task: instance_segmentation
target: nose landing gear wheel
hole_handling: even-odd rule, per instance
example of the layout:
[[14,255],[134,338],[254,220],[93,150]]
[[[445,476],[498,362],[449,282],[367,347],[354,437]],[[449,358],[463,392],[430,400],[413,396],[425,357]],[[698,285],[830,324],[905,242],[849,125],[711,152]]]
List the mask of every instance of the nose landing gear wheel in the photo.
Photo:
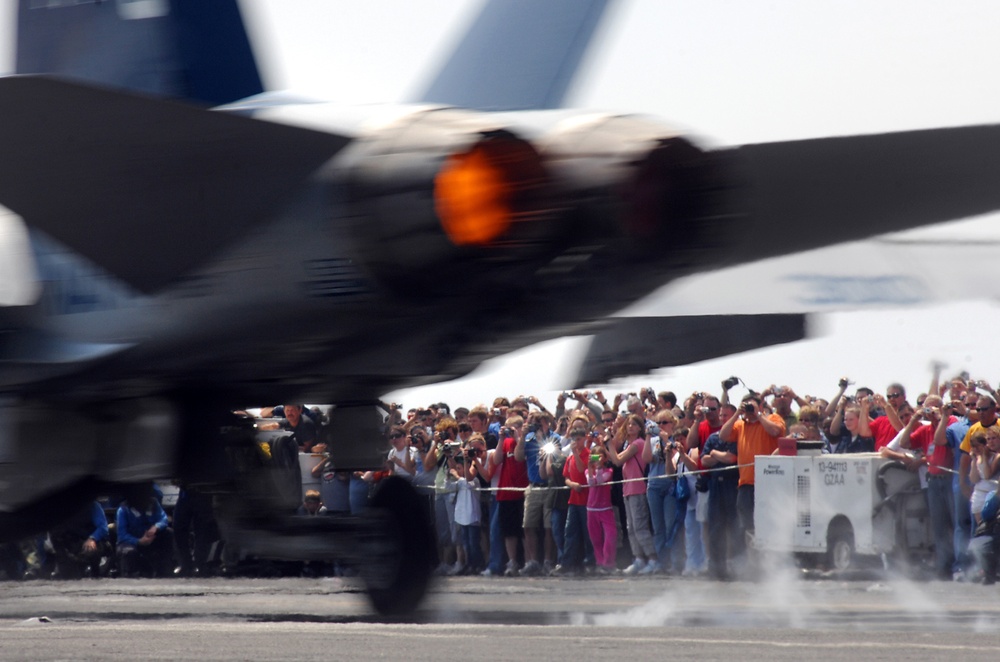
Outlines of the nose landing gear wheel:
[[371,515],[384,521],[383,534],[379,538],[377,549],[372,558],[361,568],[370,599],[375,609],[382,615],[397,615],[409,613],[418,607],[426,592],[431,577],[434,540],[422,499],[409,482],[397,477],[391,477],[382,481],[370,503]]

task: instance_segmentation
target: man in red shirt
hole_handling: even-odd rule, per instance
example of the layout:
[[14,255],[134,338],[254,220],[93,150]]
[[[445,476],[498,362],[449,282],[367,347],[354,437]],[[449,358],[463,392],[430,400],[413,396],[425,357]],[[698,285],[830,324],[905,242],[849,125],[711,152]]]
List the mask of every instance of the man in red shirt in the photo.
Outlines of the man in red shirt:
[[509,560],[504,575],[509,576],[517,576],[519,569],[517,562],[517,547],[523,532],[523,518],[524,490],[528,485],[528,476],[524,449],[523,420],[519,415],[507,419],[500,435],[501,442],[491,457],[495,472],[499,468],[498,492],[496,496],[500,528]]
[[[959,419],[952,415],[942,420],[941,410],[942,400],[938,395],[929,395],[924,401],[924,406],[916,410],[905,428],[901,445],[921,452],[928,467],[927,482],[927,496],[931,529],[934,540],[936,572],[941,579],[951,580],[955,556],[953,540],[954,526],[953,522],[954,500],[950,470],[953,465],[953,450],[948,444],[934,444],[937,428],[943,424],[945,428]],[[929,424],[920,424],[920,420],[927,420]]]
[[893,383],[888,386],[884,398],[880,395],[874,395],[875,406],[885,411],[885,416],[877,417],[869,421],[869,427],[875,439],[875,450],[878,451],[889,444],[903,427],[901,419],[903,412],[911,410],[912,406],[907,402],[905,390],[901,384]]
[[723,425],[720,412],[720,400],[714,396],[705,394],[700,406],[695,406],[692,413],[696,424],[690,426],[687,441],[688,451],[697,448],[700,455],[708,438],[711,434],[720,430]]

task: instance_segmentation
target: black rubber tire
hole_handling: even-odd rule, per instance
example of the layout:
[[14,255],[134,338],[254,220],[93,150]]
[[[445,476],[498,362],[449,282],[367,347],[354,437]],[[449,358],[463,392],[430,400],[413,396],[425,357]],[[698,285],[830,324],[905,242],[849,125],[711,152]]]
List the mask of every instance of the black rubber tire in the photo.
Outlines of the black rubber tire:
[[854,563],[854,536],[851,527],[843,522],[831,528],[827,538],[827,557],[828,567],[835,572],[844,572],[850,569]]
[[378,586],[368,585],[369,597],[376,611],[385,616],[409,614],[417,608],[425,595],[431,578],[435,540],[422,498],[408,481],[397,477],[390,477],[381,481],[369,505],[375,515],[388,518],[387,535],[391,536],[397,548],[398,558],[387,571],[391,573],[388,578],[383,577]]

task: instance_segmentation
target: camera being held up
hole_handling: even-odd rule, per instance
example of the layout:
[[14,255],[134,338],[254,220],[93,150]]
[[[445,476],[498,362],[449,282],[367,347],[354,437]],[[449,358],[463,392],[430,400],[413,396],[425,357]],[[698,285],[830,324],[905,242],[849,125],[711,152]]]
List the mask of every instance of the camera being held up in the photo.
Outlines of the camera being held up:
[[730,378],[726,379],[723,383],[723,387],[727,392],[733,388],[740,382],[739,378],[735,376],[731,376]]

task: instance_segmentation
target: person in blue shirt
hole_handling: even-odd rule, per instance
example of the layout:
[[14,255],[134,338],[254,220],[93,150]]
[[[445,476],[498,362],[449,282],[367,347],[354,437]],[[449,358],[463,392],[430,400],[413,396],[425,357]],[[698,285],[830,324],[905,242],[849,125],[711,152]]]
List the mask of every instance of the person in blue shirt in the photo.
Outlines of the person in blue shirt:
[[108,522],[102,506],[96,500],[79,509],[65,524],[49,532],[56,564],[55,577],[63,579],[78,579],[89,569],[91,575],[99,572],[102,557],[109,557],[111,553]]
[[548,476],[541,473],[547,452],[561,444],[561,438],[552,429],[554,422],[552,415],[545,411],[536,411],[529,415],[524,451],[529,484],[525,496],[523,521],[525,565],[520,573],[528,576],[544,574],[543,564],[538,561],[539,545],[538,534],[540,530],[544,532],[544,547],[545,559],[550,567],[554,567],[555,547],[551,526],[551,515],[553,500],[549,498],[552,493],[548,487]]
[[972,425],[979,421],[978,396],[975,390],[971,390],[950,402],[949,412],[961,417],[957,421],[948,426],[945,432],[948,446],[953,449],[953,479],[952,488],[955,511],[954,518],[953,542],[956,559],[954,573],[964,573],[971,563],[968,550],[972,528],[972,520],[969,497],[972,492],[972,485],[968,483],[970,460],[970,454],[961,449],[961,444]]
[[168,527],[167,517],[160,504],[153,496],[151,486],[140,486],[133,488],[117,510],[116,519],[117,542],[116,553],[120,577],[135,577],[141,570],[146,574],[162,577],[172,575],[173,567],[173,543],[172,532]]

